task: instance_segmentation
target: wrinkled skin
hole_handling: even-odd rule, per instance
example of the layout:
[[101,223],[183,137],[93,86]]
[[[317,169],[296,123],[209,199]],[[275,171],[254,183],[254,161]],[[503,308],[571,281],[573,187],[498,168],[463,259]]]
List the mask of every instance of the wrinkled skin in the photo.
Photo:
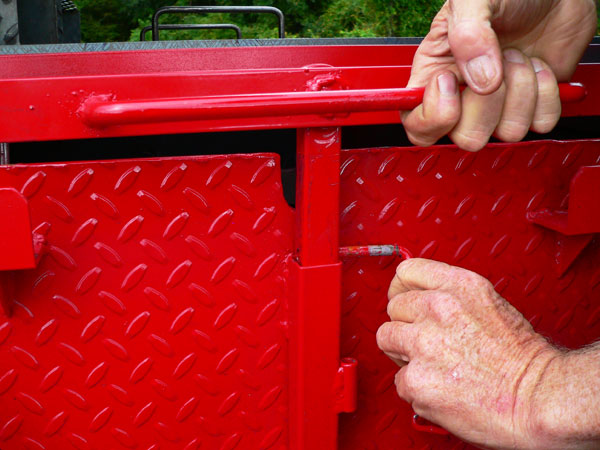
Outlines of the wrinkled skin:
[[411,404],[415,412],[471,443],[490,448],[543,448],[543,436],[538,436],[539,425],[532,422],[536,414],[531,409],[536,382],[550,362],[563,354],[537,334],[523,316],[499,295],[488,281],[475,273],[442,263],[421,259],[410,259],[399,266],[389,289],[388,313],[392,321],[382,325],[377,334],[378,346],[401,367],[395,378],[398,395]]
[[[443,427],[462,439],[484,448],[550,449],[600,448],[600,343],[580,351],[564,352],[554,347],[534,331],[524,317],[501,297],[487,280],[472,272],[442,263],[420,259],[413,259],[401,263],[390,286],[388,310],[391,321],[382,325],[377,334],[378,345],[400,368],[395,379],[398,395],[411,404],[416,413]],[[596,29],[595,0],[448,0],[435,18],[430,31],[415,54],[409,87],[426,86],[423,103],[412,111],[402,113],[403,123],[412,142],[423,146],[430,145],[446,134],[461,148],[471,151],[482,149],[492,135],[509,142],[519,141],[530,130],[541,133],[550,131],[557,123],[561,110],[557,81],[568,81]],[[458,88],[459,82],[469,85],[461,95]]]
[[[414,58],[409,87],[426,86],[424,103],[412,111],[402,113],[403,122],[411,141],[418,146],[431,145],[446,134],[462,149],[476,151],[484,147],[491,135],[508,142],[520,141],[530,129],[540,133],[549,132],[557,123],[561,110],[557,81],[568,81],[596,29],[595,0],[448,0],[432,23],[431,30],[420,46]],[[460,96],[456,83],[466,83],[469,87]]]

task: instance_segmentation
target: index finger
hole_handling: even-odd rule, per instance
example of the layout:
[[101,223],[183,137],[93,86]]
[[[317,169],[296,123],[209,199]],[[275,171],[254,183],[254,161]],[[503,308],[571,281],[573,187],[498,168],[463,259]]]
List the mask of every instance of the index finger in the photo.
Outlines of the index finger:
[[419,258],[412,258],[402,262],[397,268],[395,276],[392,281],[388,290],[388,299],[390,300],[399,294],[415,290],[443,290],[452,289],[459,287],[459,283],[464,283],[465,277],[472,278],[483,278],[473,272],[441,262]]

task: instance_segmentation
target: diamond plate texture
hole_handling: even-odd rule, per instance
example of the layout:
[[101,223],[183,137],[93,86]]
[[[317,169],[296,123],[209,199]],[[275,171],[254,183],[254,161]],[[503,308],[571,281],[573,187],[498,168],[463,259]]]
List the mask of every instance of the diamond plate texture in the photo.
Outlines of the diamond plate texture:
[[[285,448],[288,443],[288,321],[284,257],[293,250],[294,215],[282,198],[278,162],[273,155],[224,156],[13,166],[0,168],[0,186],[17,188],[30,202],[35,231],[48,237],[47,252],[36,270],[17,273],[10,317],[0,316],[0,449],[74,449],[184,449]],[[432,150],[391,148],[342,151],[340,245],[399,244],[414,254],[470,268],[491,279],[498,290],[531,320],[537,330],[561,345],[577,347],[600,337],[600,244],[594,239],[560,279],[553,270],[559,235],[527,222],[526,212],[542,208],[559,209],[566,205],[570,179],[581,165],[600,164],[600,142],[583,141],[493,145],[478,154],[464,153],[448,146]],[[342,354],[359,360],[359,401],[357,413],[340,415],[340,449],[462,448],[466,445],[451,437],[426,434],[411,428],[412,409],[397,398],[393,387],[394,365],[376,349],[375,331],[385,320],[386,290],[398,261],[392,257],[348,259],[344,262],[342,306]]]
[[47,237],[47,251],[37,269],[16,273],[16,291],[10,305],[11,317],[0,315],[0,449],[187,449],[281,448],[287,442],[288,392],[285,279],[282,275],[284,256],[292,251],[293,214],[282,197],[277,156],[259,154],[250,156],[197,157],[0,167],[0,187],[15,187],[29,199],[34,229]]
[[[434,149],[394,148],[343,151],[341,161],[341,245],[378,244],[397,244],[408,248],[413,255],[443,261],[473,270],[490,279],[498,291],[522,312],[538,331],[561,345],[577,347],[600,338],[600,243],[595,238],[561,279],[553,271],[559,235],[527,222],[527,211],[545,208],[560,209],[565,207],[570,180],[581,165],[600,164],[600,141],[575,141],[491,145],[477,154],[463,152],[451,147],[438,147]],[[357,413],[340,416],[340,449],[462,448],[466,445],[453,438],[425,433],[412,429],[412,409],[396,396],[393,381],[397,367],[376,348],[375,333],[379,325],[388,320],[386,313],[387,289],[398,261],[393,257],[347,259],[344,263],[342,305],[342,356],[355,357],[359,362],[359,388]]]

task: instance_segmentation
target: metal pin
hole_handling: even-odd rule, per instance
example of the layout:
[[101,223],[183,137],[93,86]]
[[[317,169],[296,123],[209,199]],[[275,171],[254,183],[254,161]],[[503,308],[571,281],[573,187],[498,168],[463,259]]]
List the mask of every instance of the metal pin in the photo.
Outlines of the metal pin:
[[7,165],[10,163],[9,152],[9,144],[7,143],[0,143],[0,165]]
[[394,244],[388,245],[374,245],[352,246],[339,247],[339,257],[353,257],[376,256],[387,256],[398,255],[404,259],[408,259],[412,257],[409,251],[405,248]]

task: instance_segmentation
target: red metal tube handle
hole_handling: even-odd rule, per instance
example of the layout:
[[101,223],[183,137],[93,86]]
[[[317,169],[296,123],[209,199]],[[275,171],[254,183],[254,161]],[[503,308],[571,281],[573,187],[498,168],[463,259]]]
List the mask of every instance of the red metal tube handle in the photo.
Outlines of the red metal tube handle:
[[579,83],[558,83],[560,99],[562,103],[570,103],[582,101],[586,97],[588,93],[586,88],[583,84]]
[[389,244],[385,245],[369,245],[349,246],[339,247],[339,255],[341,258],[354,257],[377,256],[390,256],[397,255],[404,259],[410,259],[412,256],[408,249],[399,246],[395,244]]
[[[313,114],[326,115],[340,113],[365,112],[400,110],[411,110],[422,102],[424,88],[403,88],[399,89],[383,89],[291,92],[179,98],[115,101],[106,96],[94,96],[84,102],[78,112],[86,124],[93,128],[99,128],[146,123],[179,122],[212,119],[231,119],[279,116],[293,116]],[[586,88],[580,84],[559,84],[562,102],[581,101],[586,95]]]

